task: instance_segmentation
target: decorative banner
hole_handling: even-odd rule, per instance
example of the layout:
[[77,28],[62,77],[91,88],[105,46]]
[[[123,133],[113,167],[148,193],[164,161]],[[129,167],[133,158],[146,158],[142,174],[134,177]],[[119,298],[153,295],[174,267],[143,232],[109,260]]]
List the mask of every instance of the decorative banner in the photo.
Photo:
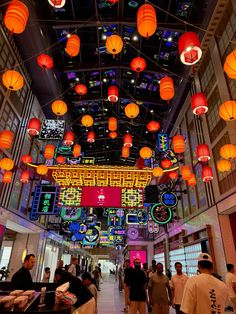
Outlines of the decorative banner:
[[63,207],[61,210],[61,218],[65,221],[71,221],[78,220],[80,217],[82,212],[82,208],[67,208]]
[[83,187],[82,190],[82,195],[81,206],[86,207],[121,207],[121,188],[115,187],[94,187],[90,186],[92,187]]
[[151,209],[150,214],[153,220],[154,221],[159,224],[167,224],[172,218],[173,214],[171,209],[165,206],[160,203],[156,204],[154,204]]
[[56,120],[44,119],[42,122],[41,129],[39,137],[40,140],[63,140],[65,127],[65,120]]
[[138,189],[126,188],[122,188],[122,194],[121,207],[128,208],[143,208],[144,196],[144,191],[142,188]]
[[81,205],[81,201],[82,189],[78,187],[60,187],[59,199],[59,203],[58,204],[62,206],[75,207],[80,207]]
[[58,215],[59,213],[59,208],[57,207],[58,199],[58,187],[46,186],[41,186],[41,185],[35,187],[34,196],[31,209],[30,215],[30,219],[33,220],[37,220],[40,214],[41,215]]
[[164,152],[169,149],[169,137],[167,133],[158,133],[158,151],[160,152]]
[[173,192],[164,192],[161,196],[160,198],[160,202],[165,206],[171,208],[177,207],[176,206],[178,202],[178,199],[175,193]]
[[134,262],[134,261],[136,258],[140,259],[141,264],[146,263],[147,261],[147,252],[144,250],[131,250],[129,253],[131,265],[133,268]]

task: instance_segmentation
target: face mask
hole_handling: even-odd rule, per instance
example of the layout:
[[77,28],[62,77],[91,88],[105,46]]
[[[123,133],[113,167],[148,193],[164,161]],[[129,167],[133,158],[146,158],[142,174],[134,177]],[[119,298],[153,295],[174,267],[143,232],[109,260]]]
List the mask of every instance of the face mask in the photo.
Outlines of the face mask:
[[135,265],[135,269],[138,270],[142,269],[141,268],[141,265]]

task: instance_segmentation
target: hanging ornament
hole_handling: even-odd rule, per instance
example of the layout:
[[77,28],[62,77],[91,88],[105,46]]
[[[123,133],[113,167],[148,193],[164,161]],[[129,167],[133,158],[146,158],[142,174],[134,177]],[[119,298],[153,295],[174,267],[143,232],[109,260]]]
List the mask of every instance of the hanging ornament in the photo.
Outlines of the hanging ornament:
[[37,166],[36,170],[37,174],[42,175],[46,175],[48,172],[48,167],[45,165],[40,165],[38,166]]
[[178,178],[178,173],[175,171],[171,171],[171,173],[170,171],[168,175],[171,180],[174,180]]
[[61,156],[59,156],[56,158],[56,162],[59,164],[65,164],[66,160],[65,157]]
[[227,144],[223,145],[220,149],[220,156],[224,159],[232,159],[236,157],[236,146],[232,144]]
[[113,86],[109,86],[108,89],[108,100],[113,103],[118,101],[118,87],[115,85],[111,85]]
[[141,158],[146,159],[148,159],[152,157],[152,149],[148,147],[142,147],[139,152]]
[[46,70],[48,70],[52,68],[54,64],[53,65],[53,60],[49,55],[45,54],[40,54],[37,58],[37,62],[40,67]]
[[156,32],[157,26],[156,10],[155,9],[152,5],[148,4],[143,4],[139,9],[137,13],[137,29],[139,34],[144,37],[148,38],[154,34]]
[[155,167],[153,170],[153,176],[156,177],[161,177],[163,174],[163,169],[160,167]]
[[2,177],[2,183],[7,183],[7,184],[11,183],[13,174],[11,171],[5,171]]
[[198,62],[202,56],[202,51],[200,46],[200,42],[197,34],[193,32],[186,32],[180,36],[178,44],[180,59],[183,64],[188,65],[192,65]]
[[0,161],[0,168],[3,170],[9,171],[13,169],[14,165],[14,161],[12,159],[8,158],[2,158]]
[[177,136],[173,136],[172,142],[173,146],[173,149],[175,153],[180,154],[185,152],[185,141],[183,136],[181,135],[175,135]]
[[116,131],[117,129],[117,119],[114,117],[110,117],[108,120],[108,127],[109,131]]
[[72,146],[74,144],[75,134],[71,131],[66,131],[64,137],[64,139],[63,140],[65,145],[68,146]]
[[236,120],[236,101],[227,101],[220,105],[219,110],[219,115],[223,120],[228,121],[232,121]]
[[206,97],[203,93],[197,93],[193,95],[192,94],[191,100],[191,104],[192,110],[195,115],[201,115],[205,114],[208,110],[208,105]]
[[54,8],[59,9],[63,7],[64,7],[64,6],[66,2],[66,0],[48,0],[49,4],[54,7]]
[[88,132],[87,137],[87,141],[90,143],[94,143],[95,141],[95,133],[93,131],[89,131],[91,132]]
[[83,96],[87,94],[87,86],[83,84],[77,84],[75,87],[75,91],[78,95]]
[[133,140],[132,139],[132,135],[128,133],[129,134],[125,134],[123,137],[123,144],[124,146],[129,148],[132,147],[133,143],[132,145]]
[[13,141],[14,136],[13,132],[12,132],[8,130],[4,130],[0,132],[0,149],[7,149],[11,148]]
[[5,87],[9,90],[12,91],[16,91],[21,89],[24,85],[24,80],[22,75],[18,72],[14,70],[7,70],[2,76],[2,82]]
[[30,155],[26,154],[26,155],[21,156],[21,162],[25,164],[31,163],[32,161],[32,157]]
[[106,47],[107,51],[113,55],[113,57],[117,54],[121,52],[123,47],[123,41],[121,37],[117,35],[112,35],[106,38]]
[[221,159],[223,160],[219,160],[217,163],[217,168],[219,172],[229,172],[231,169],[232,165],[230,161],[229,160]]
[[64,101],[60,100],[57,100],[53,102],[51,106],[52,110],[53,113],[58,116],[61,116],[67,113],[67,105]]
[[30,171],[29,170],[25,170],[23,171],[22,172],[20,178],[20,182],[25,183],[27,183],[30,179]]
[[154,132],[153,133],[158,131],[160,129],[160,125],[159,122],[153,120],[149,122],[146,127],[148,128],[146,129],[150,132]]
[[92,126],[94,122],[93,117],[89,115],[84,115],[81,120],[82,125],[87,128]]
[[127,158],[129,157],[130,153],[129,147],[125,146],[123,146],[122,149],[122,157],[126,159]]
[[68,37],[65,50],[67,54],[71,57],[74,57],[78,55],[80,51],[80,39],[77,35],[73,34]]
[[116,139],[118,137],[118,133],[114,131],[110,131],[112,132],[109,132],[109,137],[112,139]]
[[183,180],[188,181],[191,177],[192,174],[191,169],[189,166],[185,165],[184,164],[181,168],[181,172],[182,178]]
[[139,73],[145,70],[146,66],[146,62],[144,58],[138,57],[137,57],[133,59],[130,64],[131,69],[136,72]]
[[29,11],[26,5],[22,2],[17,0],[10,1],[10,4],[8,5],[6,13],[4,17],[4,23],[7,29],[12,33],[20,34],[21,33],[25,30],[29,15]]
[[161,99],[162,99],[168,102],[174,97],[174,92],[175,94],[174,88],[174,84],[173,79],[167,76],[166,76],[160,80],[160,95]]
[[227,56],[224,65],[224,70],[229,78],[234,79],[236,79],[236,50],[234,50]]
[[203,182],[206,182],[207,183],[213,180],[213,172],[211,167],[209,166],[203,166],[202,171],[202,178]]
[[79,144],[75,144],[73,148],[73,151],[72,152],[74,157],[76,158],[80,156],[81,152],[81,146]]
[[172,165],[172,163],[169,159],[165,158],[167,159],[163,159],[161,162],[161,164],[162,168],[167,169],[171,167]]
[[195,174],[192,173],[191,176],[187,181],[187,185],[191,187],[197,186],[196,185],[197,183]]
[[41,123],[39,119],[37,118],[31,118],[29,121],[27,128],[27,133],[32,136],[37,136],[39,134],[41,126]]
[[55,146],[51,144],[47,144],[45,147],[44,154],[44,158],[47,159],[52,159],[54,158],[55,150]]
[[206,144],[201,144],[197,145],[197,157],[200,162],[208,162],[206,161],[210,160],[210,150],[208,145]]
[[126,105],[125,110],[125,114],[127,117],[132,119],[137,117],[139,113],[139,106],[137,104],[133,103],[128,103],[130,104]]

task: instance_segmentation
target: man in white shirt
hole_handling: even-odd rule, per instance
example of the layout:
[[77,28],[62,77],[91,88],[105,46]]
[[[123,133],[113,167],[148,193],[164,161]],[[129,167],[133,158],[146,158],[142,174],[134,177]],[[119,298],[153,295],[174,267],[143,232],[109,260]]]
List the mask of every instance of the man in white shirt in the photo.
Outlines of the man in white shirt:
[[226,286],[228,287],[229,297],[232,303],[234,309],[234,313],[236,314],[236,277],[234,273],[235,273],[234,266],[233,264],[227,264],[227,273],[225,278]]
[[76,257],[72,257],[71,261],[71,265],[69,267],[68,272],[72,274],[73,276],[77,277],[77,272],[78,258]]
[[188,278],[182,271],[182,265],[180,262],[176,262],[175,264],[176,274],[171,278],[170,285],[172,293],[173,307],[175,308],[176,314],[183,314],[183,313],[180,309],[181,304],[184,290],[185,285],[188,279]]
[[213,266],[213,262],[211,256],[206,253],[201,253],[198,258],[198,267],[200,274],[196,276],[190,277],[186,283],[180,310],[186,314],[224,314],[224,310],[228,299],[228,291],[226,286],[223,282],[216,278],[212,274]]

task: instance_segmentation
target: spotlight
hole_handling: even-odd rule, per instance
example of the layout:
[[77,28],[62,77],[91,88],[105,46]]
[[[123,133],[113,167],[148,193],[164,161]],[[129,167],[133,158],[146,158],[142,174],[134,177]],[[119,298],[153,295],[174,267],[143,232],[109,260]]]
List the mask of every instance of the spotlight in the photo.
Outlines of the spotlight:
[[102,40],[106,40],[107,37],[106,34],[102,34]]
[[107,82],[107,79],[105,78],[103,78],[103,82]]
[[170,36],[170,37],[167,38],[167,41],[170,42],[174,39]]
[[79,79],[80,78],[76,77],[76,81],[79,81]]
[[138,39],[139,39],[137,35],[134,35],[132,38],[133,41],[138,41]]
[[135,80],[133,79],[131,79],[131,83],[134,84],[135,82]]
[[70,38],[71,35],[69,34],[67,34],[67,38]]

